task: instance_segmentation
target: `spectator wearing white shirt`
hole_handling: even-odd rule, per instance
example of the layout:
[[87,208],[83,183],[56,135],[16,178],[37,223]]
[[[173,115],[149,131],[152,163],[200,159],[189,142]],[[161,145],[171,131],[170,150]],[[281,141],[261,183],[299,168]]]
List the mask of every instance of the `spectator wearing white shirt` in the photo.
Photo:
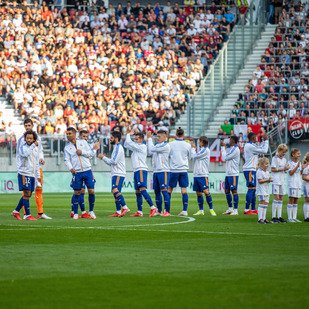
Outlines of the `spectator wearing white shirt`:
[[89,16],[88,16],[86,11],[84,11],[83,15],[80,16],[79,21],[82,23],[89,22],[90,21]]
[[141,134],[144,130],[144,128],[142,124],[141,125],[141,120],[138,118],[136,122],[133,126],[134,132],[141,132]]
[[208,11],[207,9],[207,13],[206,16],[207,20],[211,22],[214,18],[214,16],[209,9]]
[[170,72],[168,71],[166,67],[163,67],[162,71],[160,73],[160,78],[164,81],[166,80],[169,75],[170,77]]
[[167,14],[167,18],[170,18],[171,22],[174,23],[176,18],[176,13],[175,15],[174,10],[175,9],[171,8],[169,13]]
[[19,109],[18,108],[18,104],[19,105],[23,103],[24,96],[23,92],[22,92],[20,87],[17,87],[17,88],[13,95],[13,99],[15,110]]
[[158,50],[158,49],[160,45],[163,49],[163,44],[160,39],[159,37],[156,37],[154,42],[153,43],[153,49],[154,51]]
[[85,38],[82,33],[83,32],[79,32],[78,30],[78,33],[76,37],[75,38],[75,44],[84,44],[85,40]]
[[174,27],[171,25],[169,25],[169,27],[166,31],[166,32],[170,37],[174,37],[176,35],[176,31],[175,27]]
[[197,32],[195,28],[194,30],[194,24],[190,24],[190,27],[187,31],[187,35],[190,36],[194,36],[196,33]]
[[169,130],[165,125],[164,127],[163,121],[159,121],[159,124],[156,129],[156,132],[162,131],[162,130],[166,132],[169,132]]
[[172,8],[171,6],[171,2],[169,1],[168,0],[166,6],[163,7],[163,10],[164,14],[168,14]]
[[120,88],[122,84],[122,80],[116,72],[113,82],[113,85],[112,86],[116,89]]
[[95,29],[97,29],[101,27],[102,25],[102,24],[98,19],[96,16],[92,22],[91,20],[90,27],[90,28]]
[[121,32],[125,32],[126,30],[126,28],[128,24],[128,22],[125,16],[123,15],[125,14],[121,14],[121,15],[118,21],[119,31]]
[[5,126],[5,133],[9,135],[14,135],[15,133],[13,127],[13,123],[11,122],[9,122],[9,124]]
[[196,82],[192,76],[191,72],[188,76],[187,80],[185,82],[186,86],[189,88],[191,93],[194,93],[194,89],[196,85]]
[[[67,126],[63,118],[58,121],[57,122],[56,126],[55,128],[57,132],[61,134],[65,134],[67,129]],[[60,129],[60,132],[57,130]]]
[[256,66],[256,70],[253,72],[259,80],[261,78],[264,76],[264,72],[261,70],[260,66]]
[[101,21],[103,21],[103,19],[107,19],[106,20],[110,17],[109,16],[106,12],[105,8],[102,8],[102,9],[99,14],[98,16],[98,20]]
[[139,103],[141,106],[143,110],[148,110],[149,105],[148,101],[145,100],[143,96],[142,95],[140,102]]
[[201,17],[197,14],[194,20],[193,21],[194,27],[197,31],[198,33],[200,30],[201,26],[203,22],[200,18]]
[[141,43],[141,49],[144,51],[148,51],[149,49],[149,45],[150,45],[148,40],[147,40],[145,37]]

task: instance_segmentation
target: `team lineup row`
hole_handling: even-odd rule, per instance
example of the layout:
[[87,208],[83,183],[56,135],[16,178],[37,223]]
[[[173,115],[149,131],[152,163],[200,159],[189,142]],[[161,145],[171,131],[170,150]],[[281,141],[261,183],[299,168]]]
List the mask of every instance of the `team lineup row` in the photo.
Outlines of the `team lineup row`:
[[[150,207],[150,216],[170,216],[170,202],[173,189],[179,184],[182,193],[183,209],[179,216],[187,216],[188,199],[187,188],[189,184],[188,178],[189,160],[194,160],[194,180],[193,189],[196,193],[199,209],[194,215],[204,215],[204,195],[209,206],[210,214],[216,216],[209,190],[208,181],[210,154],[207,137],[201,136],[198,141],[199,152],[193,143],[184,142],[184,131],[178,127],[175,141],[167,143],[166,131],[158,131],[157,136],[158,143],[154,146],[152,133],[147,131],[147,143],[144,142],[144,134],[135,132],[130,127],[125,138],[124,147],[132,151],[132,163],[134,174],[134,181],[137,205],[137,212],[130,216],[143,216],[142,206],[144,198]],[[304,209],[305,221],[309,221],[308,217],[309,209],[309,166],[309,153],[306,154],[301,171],[300,152],[297,148],[291,151],[291,160],[287,163],[284,157],[288,149],[286,145],[279,145],[277,155],[271,160],[272,179],[267,171],[269,163],[267,158],[262,158],[258,163],[258,155],[267,153],[268,147],[267,134],[264,134],[261,146],[256,146],[256,136],[253,132],[247,136],[249,140],[244,149],[245,161],[243,168],[248,189],[244,214],[259,215],[258,223],[282,223],[286,222],[282,217],[282,199],[285,192],[285,171],[288,171],[289,203],[287,207],[289,222],[300,222],[297,218],[297,203],[303,185],[305,200]],[[91,170],[90,160],[99,148],[101,144],[95,143],[92,148],[87,142],[88,132],[84,131],[79,132],[79,139],[75,128],[68,128],[67,133],[68,142],[64,150],[64,162],[72,174],[71,186],[74,191],[72,198],[72,210],[71,217],[78,220],[78,206],[82,212],[81,218],[97,218],[94,212],[95,196],[95,179]],[[36,220],[30,213],[29,199],[35,188],[38,210],[38,218],[51,219],[43,211],[43,203],[37,200],[37,192],[42,194],[43,174],[40,165],[44,164],[43,150],[40,139],[33,130],[33,122],[27,118],[24,123],[26,132],[18,141],[16,159],[19,184],[19,190],[23,191],[23,195],[12,215],[20,221],[20,209],[24,206],[26,220]],[[122,217],[130,211],[121,192],[126,173],[124,150],[120,142],[121,136],[120,132],[113,132],[110,141],[114,148],[111,158],[107,158],[104,154],[98,154],[99,159],[111,166],[112,180],[112,192],[115,198],[116,212],[109,217]],[[229,148],[221,142],[222,157],[226,164],[225,192],[229,209],[223,214],[228,215],[238,215],[238,205],[239,199],[237,191],[239,173],[240,155],[237,136],[231,136]],[[146,164],[147,155],[152,156],[153,176],[153,187],[155,195],[155,206],[147,190],[147,178],[148,168]],[[273,182],[272,188],[274,196],[271,221],[266,220],[266,212],[269,199],[269,182]],[[89,214],[85,210],[84,200],[85,186],[88,190]],[[256,193],[259,200],[258,210],[256,210]],[[134,134],[134,142],[130,138]],[[164,201],[164,213],[162,207]]]

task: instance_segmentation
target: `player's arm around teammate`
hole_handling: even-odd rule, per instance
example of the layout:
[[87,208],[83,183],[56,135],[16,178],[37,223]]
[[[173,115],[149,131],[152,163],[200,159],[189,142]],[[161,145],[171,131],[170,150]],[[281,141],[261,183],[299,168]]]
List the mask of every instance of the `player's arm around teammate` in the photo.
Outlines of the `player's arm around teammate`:
[[[148,138],[147,143],[148,151],[149,155],[152,155],[153,175],[153,187],[155,194],[155,198],[157,209],[155,216],[162,216],[166,217],[170,216],[170,196],[167,192],[170,174],[169,162],[168,161],[170,151],[170,147],[167,141],[166,131],[161,130],[157,132],[157,138],[158,144],[154,145],[152,139],[154,134],[148,130],[147,135]],[[161,193],[164,199],[165,211],[162,215],[162,198]]]
[[95,194],[94,190],[95,180],[93,174],[91,170],[91,165],[89,159],[92,155],[92,151],[88,143],[84,140],[76,140],[76,130],[70,126],[67,130],[67,138],[69,142],[65,147],[64,152],[64,161],[66,165],[72,174],[72,179],[71,186],[74,191],[74,195],[72,201],[73,206],[74,210],[74,214],[73,219],[78,219],[78,209],[79,201],[83,183],[87,186],[88,191],[89,209],[89,215],[92,219],[96,219],[93,209],[94,209],[95,199]]
[[[144,134],[139,132],[134,133],[133,127],[129,127],[127,133],[125,142],[124,147],[132,151],[131,157],[133,170],[134,174],[134,183],[136,196],[137,206],[138,209],[136,213],[130,216],[139,217],[143,216],[143,196],[150,207],[150,218],[156,213],[156,209],[148,192],[147,191],[147,184],[148,168],[146,164],[147,154],[147,147],[144,142]],[[131,136],[135,135],[133,143]]]

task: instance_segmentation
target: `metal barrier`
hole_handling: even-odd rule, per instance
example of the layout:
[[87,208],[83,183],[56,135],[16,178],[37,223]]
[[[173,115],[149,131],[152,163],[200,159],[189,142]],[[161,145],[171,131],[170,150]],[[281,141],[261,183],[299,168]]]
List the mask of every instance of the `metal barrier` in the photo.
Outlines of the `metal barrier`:
[[277,150],[277,147],[281,144],[288,144],[288,129],[287,120],[284,120],[282,124],[280,124],[276,127],[270,131],[268,132],[269,146],[269,154],[271,158],[276,152]]
[[[64,148],[67,143],[66,135],[64,134],[62,135],[40,135],[44,152],[44,157],[52,157],[56,158],[56,164],[60,165],[63,160],[63,156]],[[9,159],[8,161],[9,165],[13,165],[13,159],[16,155],[17,139],[15,135],[10,135],[0,132],[0,157],[5,157]],[[112,146],[109,142],[109,137],[100,136],[99,140],[101,143],[99,150],[97,152],[96,156],[93,157],[92,162],[93,165],[97,165],[97,155],[102,152],[108,156],[111,156],[112,150]],[[126,157],[130,157],[132,152],[125,148],[124,147]],[[198,138],[189,138],[197,145],[198,145]],[[125,139],[125,135],[123,135],[121,143],[124,144]],[[156,144],[157,138],[155,134],[153,139]],[[176,137],[173,136],[168,136],[168,139],[172,139]]]
[[[242,124],[247,124],[249,120],[253,118],[250,114],[254,111],[254,119],[255,117],[257,121],[260,118],[268,118],[264,121],[268,121],[272,115],[274,111],[278,114],[276,116],[283,115],[283,119],[287,119],[290,120],[294,119],[294,114],[295,116],[298,110],[299,112],[299,107],[298,109],[282,108],[284,109],[276,108],[253,108],[247,109],[243,108],[239,108],[232,111],[230,115],[230,120],[235,118],[236,122],[245,122]],[[246,115],[242,115],[242,113],[245,113]],[[299,116],[305,116],[300,114]],[[248,112],[249,116],[247,116]],[[232,123],[235,124],[237,123]]]

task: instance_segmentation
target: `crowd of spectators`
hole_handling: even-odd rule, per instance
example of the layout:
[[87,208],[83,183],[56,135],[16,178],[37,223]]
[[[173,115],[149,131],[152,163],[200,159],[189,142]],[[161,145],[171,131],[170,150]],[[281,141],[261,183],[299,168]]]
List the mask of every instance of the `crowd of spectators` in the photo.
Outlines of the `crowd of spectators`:
[[0,8],[0,78],[1,84],[0,95],[6,95],[20,116],[33,118],[36,122],[39,134],[64,134],[69,125],[95,132],[91,135],[105,135],[112,130],[119,130],[125,133],[127,126],[132,123],[140,132],[149,129],[155,131],[159,128],[169,130],[186,107],[188,97],[193,95],[207,71],[208,66],[217,55],[223,43],[227,40],[236,18],[236,7],[233,0],[229,6],[213,2],[209,8],[204,5],[195,12],[193,7],[180,8],[177,2],[173,7],[169,1],[163,6],[158,2],[142,7],[138,1],[134,6],[128,1],[126,7],[109,5],[107,9],[102,6],[91,6],[84,10],[57,7],[53,9],[44,2],[40,4],[36,1],[30,6],[26,0],[20,4],[16,1],[2,1]]
[[245,92],[240,95],[231,113],[230,124],[237,124],[260,125],[266,130],[271,130],[277,126],[284,126],[286,120],[309,117],[309,17],[308,4],[299,2],[295,6],[293,1],[286,1],[279,16],[279,21],[272,39],[261,58],[261,63],[257,65],[252,77],[245,87]]

